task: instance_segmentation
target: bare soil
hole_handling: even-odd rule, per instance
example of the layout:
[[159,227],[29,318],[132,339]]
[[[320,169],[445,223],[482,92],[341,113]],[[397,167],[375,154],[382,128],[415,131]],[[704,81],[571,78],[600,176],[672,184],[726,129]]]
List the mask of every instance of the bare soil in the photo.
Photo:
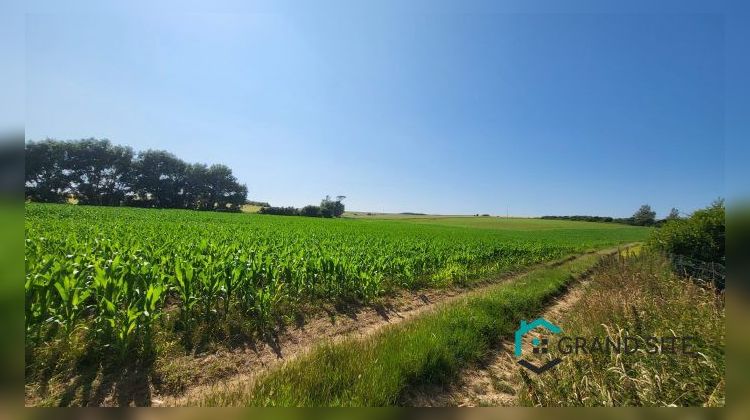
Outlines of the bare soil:
[[360,339],[375,333],[385,326],[399,323],[433,309],[439,304],[445,304],[473,293],[480,293],[487,288],[505,282],[512,281],[530,271],[544,267],[554,267],[592,252],[548,263],[534,265],[517,272],[474,283],[469,286],[415,291],[403,291],[378,305],[344,307],[325,307],[321,309],[325,315],[310,318],[301,325],[288,329],[260,343],[202,356],[185,356],[173,362],[187,365],[198,366],[207,375],[197,378],[178,395],[161,394],[152,388],[151,406],[177,406],[188,405],[206,392],[216,387],[228,387],[252,380],[257,375],[307,352],[319,344],[355,337]]
[[[462,287],[455,287],[414,291],[402,291],[374,305],[323,305],[305,320],[261,340],[198,355],[181,355],[161,362],[160,373],[156,375],[152,368],[133,368],[133,372],[114,372],[87,374],[71,379],[71,384],[59,384],[71,389],[89,389],[81,396],[67,395],[52,404],[77,405],[120,406],[124,405],[179,406],[189,405],[202,395],[216,387],[230,387],[250,381],[260,374],[297,357],[324,343],[350,338],[364,338],[389,325],[397,324],[460,298],[484,291],[498,284],[516,280],[524,274],[540,268],[558,266],[592,252],[549,263],[539,264]],[[519,367],[512,358],[512,341],[505,343],[481,366],[466,371],[459,382],[449,388],[416,390],[406,398],[405,403],[414,406],[497,405],[515,405],[515,391],[520,384]],[[544,316],[553,321],[580,297],[582,285],[578,284],[551,305]],[[26,405],[45,405],[39,396],[50,393],[27,383]],[[153,378],[166,375],[181,386],[164,386]],[[606,250],[595,253],[606,254],[614,251]]]
[[[451,406],[465,407],[482,406],[518,406],[516,395],[523,385],[522,372],[526,374],[525,368],[519,365],[514,355],[514,337],[507,337],[480,363],[464,371],[458,380],[445,387],[433,386],[412,390],[403,398],[402,405],[420,407],[438,406],[442,407]],[[551,302],[550,304],[539,316],[559,325],[567,312],[584,296],[586,288],[592,280],[592,276],[588,275],[577,280]],[[529,345],[530,341],[539,335],[533,332],[524,337],[524,346]]]

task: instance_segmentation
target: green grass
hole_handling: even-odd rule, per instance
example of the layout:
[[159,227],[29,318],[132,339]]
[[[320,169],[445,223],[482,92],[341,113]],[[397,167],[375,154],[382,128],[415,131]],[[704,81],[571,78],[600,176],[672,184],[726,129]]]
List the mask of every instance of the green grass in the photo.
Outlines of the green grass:
[[326,219],[168,210],[29,204],[25,205],[26,327],[32,345],[48,332],[50,321],[67,335],[94,322],[120,346],[127,346],[131,336],[158,324],[166,301],[176,302],[180,310],[180,328],[189,332],[197,321],[212,323],[236,314],[251,318],[260,328],[271,325],[275,317],[290,313],[289,309],[302,302],[354,300],[366,302],[400,288],[439,287],[454,284],[464,284],[513,269],[560,258],[580,252],[643,239],[648,230],[574,222],[523,220],[488,221],[486,225],[468,227],[448,218],[435,221],[376,220]]
[[[43,204],[25,205],[25,312],[27,385],[55,376],[63,383],[78,371],[76,364],[127,366],[167,358],[162,342],[181,342],[184,354],[212,349],[243,340],[252,340],[293,321],[299,313],[322,303],[368,303],[405,289],[434,288],[465,285],[542,262],[554,261],[581,252],[644,239],[649,230],[569,222],[529,220],[505,221],[507,228],[457,225],[448,218],[444,223],[416,223],[410,220],[330,219],[247,214]],[[178,353],[170,344],[170,356]]]
[[[582,354],[565,356],[562,363],[545,376],[527,376],[519,398],[522,405],[541,406],[723,406],[725,398],[725,348],[726,320],[723,294],[717,295],[715,290],[698,286],[690,280],[676,277],[665,258],[646,252],[641,252],[637,256],[608,260],[607,264],[598,269],[591,287],[579,302],[560,323],[568,336],[596,337],[609,337],[614,340],[624,336],[636,337],[640,342],[647,337],[695,336],[694,350],[700,353],[693,357],[680,354],[649,355],[641,351],[631,354]],[[553,346],[551,358],[557,350]]]
[[509,336],[516,328],[520,320],[529,318],[540,311],[550,298],[561,291],[572,278],[592,268],[598,260],[597,256],[589,255],[557,267],[533,271],[511,284],[499,285],[480,295],[469,297],[442,307],[415,320],[389,328],[364,340],[351,340],[321,346],[305,357],[295,360],[264,376],[248,386],[232,389],[215,390],[192,404],[207,405],[293,406],[385,406],[397,404],[402,393],[409,387],[425,383],[438,384],[451,381],[463,367],[482,358],[499,339]]

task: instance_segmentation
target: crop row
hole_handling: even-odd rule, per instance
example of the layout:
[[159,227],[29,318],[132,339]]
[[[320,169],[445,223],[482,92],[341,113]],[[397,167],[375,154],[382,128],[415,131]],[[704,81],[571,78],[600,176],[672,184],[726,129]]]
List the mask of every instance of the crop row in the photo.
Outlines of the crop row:
[[125,352],[135,337],[150,332],[166,313],[174,313],[180,329],[189,332],[197,322],[219,321],[234,314],[251,320],[257,327],[268,328],[279,310],[306,302],[350,300],[369,301],[394,289],[446,285],[529,264],[555,259],[610,239],[592,238],[589,242],[544,240],[513,237],[479,229],[460,229],[402,223],[285,218],[257,215],[202,213],[198,212],[31,204],[26,206],[25,239],[26,280],[25,285],[27,342],[33,343],[57,335],[64,337],[82,329],[93,332],[99,342]]

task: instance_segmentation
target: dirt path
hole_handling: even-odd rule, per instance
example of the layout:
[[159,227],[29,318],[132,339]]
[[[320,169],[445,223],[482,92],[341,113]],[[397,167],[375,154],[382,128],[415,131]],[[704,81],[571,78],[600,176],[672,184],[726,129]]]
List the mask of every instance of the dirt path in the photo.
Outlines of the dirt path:
[[[185,356],[184,363],[200,367],[201,371],[214,372],[205,377],[198,377],[179,395],[159,395],[152,389],[150,402],[154,406],[177,406],[188,405],[210,390],[218,388],[233,388],[249,381],[258,375],[286,361],[292,360],[324,342],[333,342],[346,338],[363,338],[374,333],[387,325],[399,323],[433,309],[439,304],[444,304],[474,293],[481,293],[486,289],[505,282],[512,281],[529,272],[544,267],[557,266],[592,252],[549,263],[533,265],[515,273],[508,274],[467,287],[410,292],[406,291],[388,300],[387,304],[347,309],[322,308],[327,315],[306,320],[304,324],[287,330],[268,342],[229,351],[224,351],[201,357]],[[422,400],[415,400],[416,405],[442,405],[452,399],[430,400],[426,398]],[[601,255],[618,251],[609,249],[596,252]],[[510,371],[506,368],[497,367],[503,371]],[[631,246],[623,245],[619,249]]]
[[[403,404],[407,406],[425,407],[430,406],[457,406],[461,407],[484,406],[518,406],[516,395],[523,384],[521,373],[522,367],[517,364],[517,360],[514,355],[514,345],[512,337],[502,341],[498,347],[478,366],[470,368],[463,372],[458,380],[446,387],[431,387],[413,390],[404,397]],[[591,275],[586,275],[569,286],[564,293],[555,298],[545,310],[539,315],[557,325],[569,310],[582,298],[586,289],[593,279]],[[536,335],[532,333],[524,337],[524,346],[528,345]]]

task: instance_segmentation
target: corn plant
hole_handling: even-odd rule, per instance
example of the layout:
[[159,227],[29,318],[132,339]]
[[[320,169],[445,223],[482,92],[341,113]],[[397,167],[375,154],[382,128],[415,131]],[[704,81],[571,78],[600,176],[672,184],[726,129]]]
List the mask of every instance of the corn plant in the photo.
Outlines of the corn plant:
[[[573,229],[577,222],[567,222],[563,229],[522,229],[468,228],[400,221],[354,221],[189,211],[27,204],[25,220],[25,322],[28,343],[32,344],[59,333],[68,336],[81,328],[92,328],[99,344],[127,351],[141,334],[149,334],[154,328],[170,328],[177,334],[191,334],[197,322],[209,326],[218,316],[245,316],[262,329],[273,327],[274,316],[295,305],[346,300],[368,302],[399,289],[463,284],[526,265],[557,259],[589,249],[642,239],[645,231],[629,228]],[[178,313],[180,328],[165,320],[165,313]]]

